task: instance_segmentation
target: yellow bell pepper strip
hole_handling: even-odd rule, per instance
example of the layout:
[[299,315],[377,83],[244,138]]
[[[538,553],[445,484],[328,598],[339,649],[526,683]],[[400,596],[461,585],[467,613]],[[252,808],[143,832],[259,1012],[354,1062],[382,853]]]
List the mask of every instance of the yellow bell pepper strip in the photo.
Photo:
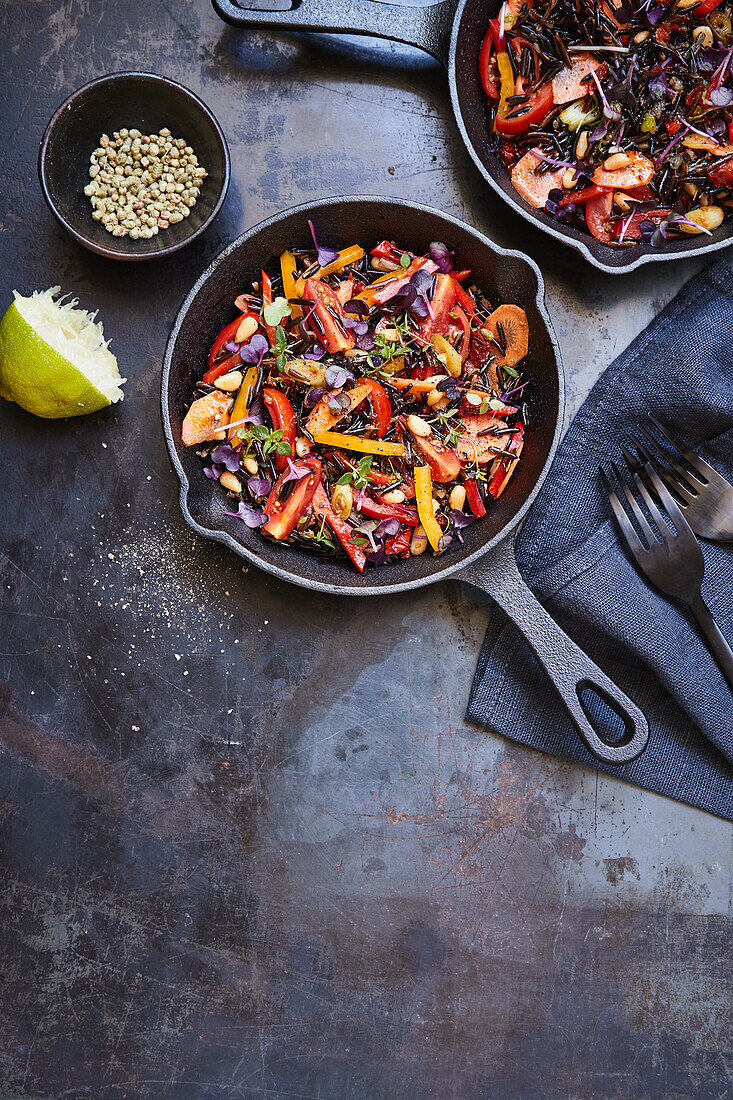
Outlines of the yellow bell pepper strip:
[[[308,278],[319,280],[332,274],[340,272],[349,265],[362,259],[364,255],[364,249],[357,245],[353,245],[339,251],[337,257],[329,263],[316,269]],[[295,291],[292,297],[302,297],[305,281],[302,277],[294,282]]]
[[271,346],[275,344],[276,338],[276,326],[269,325],[264,319],[264,310],[266,306],[272,304],[272,286],[271,281],[267,273],[262,268],[261,275],[261,284],[263,308],[263,318],[262,322],[266,331],[269,342]]
[[342,433],[327,431],[317,431],[312,433],[314,442],[320,445],[356,451],[363,453],[384,456],[404,456],[406,452],[405,445],[374,439],[367,439]]
[[462,361],[460,355],[446,339],[442,335],[435,333],[431,338],[430,342],[435,350],[439,360],[445,367],[449,374],[455,377],[459,377],[462,371]]
[[258,370],[257,366],[252,365],[247,370],[244,375],[242,384],[237,394],[229,419],[231,423],[238,422],[246,416],[249,410],[251,393],[257,381],[258,375]]
[[507,115],[507,100],[514,95],[515,86],[513,69],[508,55],[505,48],[497,51],[496,58],[500,79],[500,93],[496,116],[503,118]]
[[414,466],[414,475],[417,505],[419,518],[431,546],[436,553],[439,549],[439,545],[443,532],[433,513],[433,501],[431,472],[429,466]]
[[[283,287],[283,294],[289,300],[302,296],[297,287],[297,281],[295,275],[297,267],[295,258],[291,252],[286,250],[280,255],[280,264]],[[296,304],[291,304],[291,319],[296,319],[302,317],[302,310],[300,306]]]

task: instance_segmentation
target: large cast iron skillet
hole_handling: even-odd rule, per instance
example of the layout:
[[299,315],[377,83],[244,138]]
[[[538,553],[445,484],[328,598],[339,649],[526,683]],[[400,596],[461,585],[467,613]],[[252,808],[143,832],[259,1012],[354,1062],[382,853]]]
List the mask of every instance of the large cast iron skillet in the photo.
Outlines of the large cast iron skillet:
[[[261,223],[228,246],[203,273],[183,303],[168,340],[162,375],[162,417],[167,444],[180,482],[180,503],[186,521],[197,531],[224,544],[276,577],[326,593],[356,595],[386,594],[415,589],[453,575],[488,593],[519,626],[563,699],[588,749],[601,760],[617,764],[633,759],[644,749],[649,732],[643,715],[550,618],[521,579],[514,558],[512,533],[526,514],[548,470],[558,442],[563,412],[564,382],[559,350],[544,306],[542,277],[534,264],[520,253],[503,250],[464,224],[432,209],[402,200],[360,197],[327,199],[303,205]],[[353,243],[395,238],[422,253],[432,240],[445,240],[494,301],[519,303],[527,312],[530,331],[530,349],[525,368],[530,381],[531,412],[522,462],[507,488],[485,518],[464,530],[465,542],[436,559],[430,553],[359,574],[348,562],[324,559],[285,545],[272,544],[225,512],[231,507],[224,494],[203,476],[200,457],[180,443],[182,422],[193,386],[216,333],[231,319],[232,298],[259,277],[260,267],[275,267],[284,248],[308,245],[307,219],[311,217],[321,238],[337,248]],[[626,731],[620,740],[610,744],[596,733],[582,706],[580,695],[588,688],[598,693],[622,717]]]
[[[706,238],[692,237],[666,243],[659,249],[646,244],[627,249],[613,248],[598,241],[588,234],[558,222],[527,204],[512,187],[506,167],[488,148],[487,101],[478,77],[478,52],[490,18],[497,14],[502,0],[447,0],[425,7],[395,5],[376,0],[296,0],[289,10],[255,10],[258,0],[252,0],[252,7],[243,6],[232,0],[213,0],[214,8],[223,19],[236,26],[262,26],[311,31],[331,31],[369,35],[412,44],[435,56],[447,69],[454,113],[466,147],[480,172],[495,191],[518,213],[558,240],[576,249],[595,266],[608,273],[623,273],[647,263],[692,256],[725,248],[733,237],[733,222],[726,222],[708,244]],[[270,9],[289,0],[262,0]]]

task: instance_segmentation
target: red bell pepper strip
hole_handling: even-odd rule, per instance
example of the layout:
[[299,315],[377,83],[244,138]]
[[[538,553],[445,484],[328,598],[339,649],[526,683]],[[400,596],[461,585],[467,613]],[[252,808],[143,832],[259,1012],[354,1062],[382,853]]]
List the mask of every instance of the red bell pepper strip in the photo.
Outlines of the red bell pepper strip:
[[476,308],[474,300],[465,290],[455,278],[452,272],[449,277],[455,282],[454,290],[455,296],[455,300],[458,304],[466,313],[469,318],[475,313]]
[[385,551],[387,555],[402,555],[409,550],[411,538],[410,528],[404,528],[395,535],[388,537],[385,541]]
[[207,367],[210,369],[219,355],[223,351],[225,344],[233,340],[242,321],[246,316],[250,315],[256,318],[257,315],[249,311],[244,311],[238,318],[231,322],[222,329],[214,341],[210,350],[208,357]]
[[477,518],[481,518],[486,515],[486,508],[478,485],[475,479],[471,477],[466,477],[463,482],[466,493],[466,498],[470,508],[473,513]]
[[310,278],[305,281],[303,293],[304,298],[314,303],[314,308],[310,323],[316,322],[314,326],[318,337],[333,354],[354,348],[355,338],[343,325],[344,315],[343,308],[336,294],[329,285],[321,281]]
[[702,2],[695,7],[694,12],[695,19],[698,20],[706,16],[717,7],[718,7],[722,0],[702,0]]
[[370,389],[370,398],[376,431],[377,438],[382,438],[389,428],[392,417],[391,403],[388,394],[382,385],[374,379],[366,376],[358,378],[355,382],[354,389],[367,384]]
[[366,515],[380,520],[393,518],[405,525],[413,527],[418,526],[419,521],[416,509],[402,505],[381,503],[364,496],[360,499],[358,495],[355,501],[355,507]]
[[263,315],[262,322],[265,328],[271,347],[275,342],[276,327],[268,324],[264,319],[264,307],[272,303],[272,286],[270,276],[262,269],[261,276],[262,299],[263,305]]
[[279,498],[286,475],[285,471],[278,477],[273,486],[265,504],[265,512],[269,518],[261,529],[274,538],[280,540],[287,538],[293,531],[297,523],[310,505],[321,480],[321,463],[315,456],[309,455],[300,460],[300,464],[308,468],[310,472],[295,483],[288,497],[284,501]]
[[403,252],[396,247],[394,243],[386,240],[381,240],[370,252],[370,256],[374,258],[384,259],[399,265]]
[[471,273],[471,269],[466,269],[458,271],[453,271],[450,273],[452,278],[461,283],[469,277]]
[[350,559],[359,571],[363,572],[366,561],[365,553],[356,545],[351,542],[354,532],[352,528],[334,512],[322,484],[319,484],[315,491],[312,502],[315,513],[321,518],[325,519],[343,547]]
[[434,333],[444,334],[451,321],[450,315],[456,301],[456,290],[460,289],[465,294],[462,287],[448,274],[438,273],[435,279],[432,297],[430,301],[432,313],[420,321],[417,330],[418,341],[427,344]]
[[229,355],[224,359],[210,367],[205,373],[202,380],[206,384],[211,385],[220,377],[235,369],[239,369],[242,365],[242,361],[238,351]]
[[[269,414],[275,429],[281,429],[283,433],[282,440],[290,444],[290,455],[294,453],[296,433],[296,422],[295,413],[291,403],[285,394],[272,387],[264,387],[262,392],[265,406]],[[275,465],[277,470],[285,470],[288,466],[285,455],[275,454]]]
[[603,194],[603,189],[596,185],[592,185],[579,191],[569,192],[562,197],[559,205],[564,206],[570,204],[581,204],[589,201]]
[[512,453],[512,457],[502,458],[488,486],[488,493],[495,499],[499,497],[516,467],[523,445],[524,425],[519,425],[519,431],[515,433],[507,448]]
[[534,125],[542,122],[552,109],[554,104],[552,85],[548,82],[537,91],[532,93],[526,107],[520,109],[520,113],[512,112],[505,116],[497,114],[494,124],[495,130],[499,133],[506,136],[517,136],[525,133]]

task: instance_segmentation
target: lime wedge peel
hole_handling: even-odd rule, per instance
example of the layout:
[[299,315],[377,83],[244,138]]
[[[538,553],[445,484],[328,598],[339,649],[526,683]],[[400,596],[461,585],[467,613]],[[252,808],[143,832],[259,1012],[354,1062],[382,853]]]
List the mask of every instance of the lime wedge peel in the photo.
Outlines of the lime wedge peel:
[[122,384],[127,380],[121,378],[116,359],[104,338],[102,323],[96,320],[96,315],[78,307],[78,301],[59,298],[59,286],[25,297],[14,291],[15,300],[0,320],[0,396],[19,404],[28,411],[44,418],[70,417],[96,411],[123,399]]

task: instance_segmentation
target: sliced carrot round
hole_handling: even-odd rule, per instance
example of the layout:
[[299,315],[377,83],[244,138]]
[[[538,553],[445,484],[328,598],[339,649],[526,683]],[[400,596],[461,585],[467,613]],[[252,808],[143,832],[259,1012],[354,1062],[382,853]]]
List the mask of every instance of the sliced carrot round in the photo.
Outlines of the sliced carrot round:
[[626,154],[631,161],[627,166],[610,171],[601,166],[597,168],[592,177],[593,183],[602,188],[615,191],[644,186],[650,182],[654,175],[655,170],[652,162],[641,153],[630,151]]
[[[529,344],[529,327],[526,314],[522,308],[512,304],[505,304],[494,310],[481,330],[489,333],[499,346],[505,345],[506,351],[502,354],[493,345],[491,351],[495,356],[494,363],[496,367],[508,366],[513,367],[527,355]],[[503,340],[498,327],[499,323],[503,332]]]
[[532,206],[538,209],[544,208],[551,190],[560,188],[562,178],[565,172],[565,168],[560,168],[541,173],[535,172],[542,161],[534,155],[534,151],[529,151],[511,168],[511,178],[513,185],[522,198]]

